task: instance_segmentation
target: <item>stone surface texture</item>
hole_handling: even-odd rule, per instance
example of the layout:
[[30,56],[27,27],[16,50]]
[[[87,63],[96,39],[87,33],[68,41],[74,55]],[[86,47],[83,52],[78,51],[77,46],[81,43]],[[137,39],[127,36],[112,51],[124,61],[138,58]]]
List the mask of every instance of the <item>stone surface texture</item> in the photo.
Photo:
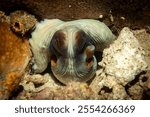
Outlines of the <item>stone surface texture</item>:
[[19,83],[21,80],[21,78],[25,72],[25,70],[31,58],[31,53],[29,43],[26,37],[20,37],[14,33],[13,32],[10,28],[9,20],[8,16],[3,15],[2,18],[3,18],[0,23],[0,99],[8,99],[11,95],[12,91],[14,91],[17,87]]
[[147,66],[147,64],[145,60],[144,59],[144,55],[145,53],[143,49],[140,45],[138,41],[130,30],[129,28],[124,28],[120,33],[119,37],[118,38],[109,48],[104,50],[103,55],[103,60],[99,63],[104,69],[105,67],[105,73],[111,76],[114,76],[117,80],[117,82],[123,85],[125,85],[129,82],[133,80],[134,80],[135,76],[142,72],[142,71],[146,70]]

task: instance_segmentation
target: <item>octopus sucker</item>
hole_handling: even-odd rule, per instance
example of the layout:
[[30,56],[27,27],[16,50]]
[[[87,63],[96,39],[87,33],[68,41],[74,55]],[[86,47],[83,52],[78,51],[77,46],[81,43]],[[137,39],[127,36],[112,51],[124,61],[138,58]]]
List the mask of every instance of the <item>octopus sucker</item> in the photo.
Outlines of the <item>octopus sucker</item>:
[[97,51],[101,52],[107,47],[115,40],[115,36],[107,26],[103,23],[97,20],[89,19],[83,19],[71,21],[62,21],[58,19],[45,19],[45,20],[38,23],[36,25],[34,32],[32,32],[32,36],[29,41],[30,43],[34,58],[34,64],[32,68],[35,73],[41,73],[47,68],[49,61],[51,65],[51,69],[55,77],[61,82],[65,84],[69,83],[68,82],[76,80],[77,81],[87,81],[91,79],[94,75],[96,71],[97,67],[97,61],[95,57],[94,52]]

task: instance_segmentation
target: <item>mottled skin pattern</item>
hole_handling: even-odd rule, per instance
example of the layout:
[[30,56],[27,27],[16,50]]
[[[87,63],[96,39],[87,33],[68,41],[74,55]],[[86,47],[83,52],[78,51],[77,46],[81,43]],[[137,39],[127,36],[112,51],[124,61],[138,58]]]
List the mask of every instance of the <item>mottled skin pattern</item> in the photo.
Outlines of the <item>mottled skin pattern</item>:
[[32,39],[31,37],[30,42],[35,61],[34,62],[33,68],[34,72],[39,73],[43,72],[46,68],[49,62],[50,62],[51,66],[51,69],[55,77],[61,82],[65,84],[72,81],[83,81],[85,82],[91,79],[95,74],[97,67],[97,62],[95,57],[94,54],[95,51],[101,51],[112,43],[115,38],[115,37],[107,26],[103,23],[96,20],[88,19],[77,20],[68,22],[64,22],[60,20],[56,19],[52,19],[54,20],[45,20],[42,22],[36,25],[36,29],[35,30],[32,34]]

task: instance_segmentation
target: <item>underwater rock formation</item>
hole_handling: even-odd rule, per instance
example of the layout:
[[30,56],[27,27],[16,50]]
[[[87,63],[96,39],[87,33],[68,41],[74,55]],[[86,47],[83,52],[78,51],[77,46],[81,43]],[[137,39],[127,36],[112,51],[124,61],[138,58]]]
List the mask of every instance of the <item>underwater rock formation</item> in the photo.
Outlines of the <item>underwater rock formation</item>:
[[31,54],[30,50],[29,43],[26,38],[21,38],[19,37],[11,31],[10,26],[8,23],[4,22],[0,22],[0,59],[0,99],[8,99],[10,95],[11,97],[11,92],[15,90],[21,80],[21,78],[25,72],[25,68],[26,68],[31,58]]
[[[92,89],[96,91],[101,95],[103,95],[105,99],[130,99],[126,90],[126,88],[127,84],[128,84],[134,80],[135,80],[136,76],[143,72],[147,70],[147,64],[144,58],[144,53],[145,53],[143,49],[140,45],[137,39],[130,30],[130,29],[126,27],[122,29],[119,36],[115,42],[114,40],[114,43],[110,45],[110,47],[104,50],[103,54],[103,58],[101,62],[98,64],[100,65],[102,69],[97,72],[97,75],[93,82],[91,83],[90,87],[92,87]],[[95,87],[96,85],[97,82],[97,87]],[[139,92],[138,95],[140,92],[139,90]]]
[[17,33],[23,35],[31,29],[33,28],[36,23],[36,18],[32,15],[31,15],[24,11],[16,11],[10,14],[10,21],[12,30]]

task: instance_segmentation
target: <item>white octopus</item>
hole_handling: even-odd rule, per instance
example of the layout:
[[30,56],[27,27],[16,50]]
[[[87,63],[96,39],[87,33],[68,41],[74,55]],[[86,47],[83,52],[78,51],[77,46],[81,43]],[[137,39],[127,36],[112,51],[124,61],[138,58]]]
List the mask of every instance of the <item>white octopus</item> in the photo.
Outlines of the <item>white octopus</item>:
[[108,47],[115,39],[115,36],[107,26],[103,23],[99,21],[90,19],[83,19],[65,22],[58,19],[50,19],[52,20],[45,19],[45,20],[41,22],[36,24],[36,26],[35,30],[32,34],[32,36],[30,40],[29,39],[34,58],[34,63],[33,67],[32,67],[35,73],[42,73],[47,67],[50,62],[51,66],[51,69],[55,77],[61,82],[65,84],[66,84],[71,81],[83,81],[85,82],[89,80],[94,77],[97,67],[97,61],[94,55],[95,50],[96,51],[100,51],[102,52],[104,48]]

